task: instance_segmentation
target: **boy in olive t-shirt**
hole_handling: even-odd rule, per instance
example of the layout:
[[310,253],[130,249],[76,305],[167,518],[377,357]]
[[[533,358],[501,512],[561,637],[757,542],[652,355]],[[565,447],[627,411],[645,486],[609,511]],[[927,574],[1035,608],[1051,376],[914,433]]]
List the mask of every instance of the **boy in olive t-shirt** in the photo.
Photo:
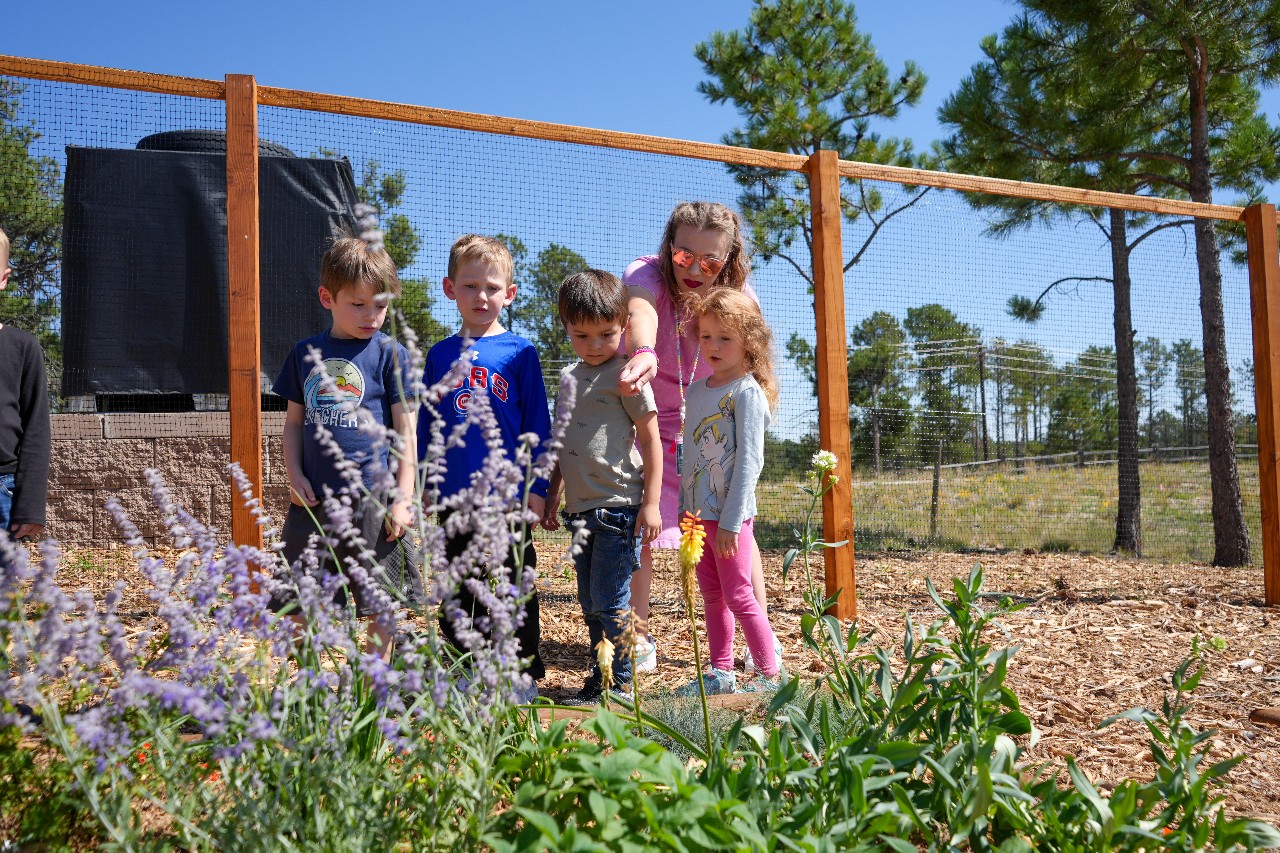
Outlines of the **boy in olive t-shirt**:
[[[623,398],[618,391],[619,375],[627,360],[619,351],[628,316],[627,291],[616,277],[600,270],[589,270],[567,277],[559,291],[559,312],[579,361],[561,371],[576,381],[576,401],[556,470],[553,475],[542,526],[557,530],[556,508],[561,484],[565,495],[564,520],[570,527],[586,526],[587,540],[574,559],[579,599],[593,652],[605,636],[617,647],[630,609],[630,576],[638,569],[641,544],[650,542],[663,527],[659,509],[662,456],[654,397],[648,386],[638,395]],[[617,648],[612,662],[612,684],[625,693],[631,691],[632,671],[629,650]],[[591,670],[575,701],[584,704],[595,703],[603,693],[603,677],[594,655]]]

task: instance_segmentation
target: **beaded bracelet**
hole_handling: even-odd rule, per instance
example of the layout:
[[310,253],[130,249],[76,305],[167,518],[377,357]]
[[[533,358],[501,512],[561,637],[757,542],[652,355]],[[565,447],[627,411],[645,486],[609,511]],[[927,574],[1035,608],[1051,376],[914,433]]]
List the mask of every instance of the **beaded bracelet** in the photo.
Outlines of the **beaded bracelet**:
[[642,353],[648,353],[654,356],[656,363],[658,360],[658,356],[654,347],[645,345],[642,345],[634,348],[632,355],[633,357]]

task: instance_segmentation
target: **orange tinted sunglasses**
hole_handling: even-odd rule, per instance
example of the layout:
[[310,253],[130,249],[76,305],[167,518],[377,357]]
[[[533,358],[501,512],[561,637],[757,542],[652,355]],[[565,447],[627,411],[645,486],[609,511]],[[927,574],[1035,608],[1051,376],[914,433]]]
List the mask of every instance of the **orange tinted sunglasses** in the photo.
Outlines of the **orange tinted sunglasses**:
[[699,258],[691,252],[681,249],[673,249],[671,256],[673,265],[682,269],[690,269],[697,259],[702,273],[708,276],[717,276],[727,263],[723,260],[709,256]]

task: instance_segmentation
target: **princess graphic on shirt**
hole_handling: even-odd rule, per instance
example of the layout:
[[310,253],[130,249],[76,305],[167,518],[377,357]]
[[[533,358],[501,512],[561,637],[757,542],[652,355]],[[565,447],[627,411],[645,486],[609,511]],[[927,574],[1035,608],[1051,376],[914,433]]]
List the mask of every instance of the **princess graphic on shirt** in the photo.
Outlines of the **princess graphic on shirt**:
[[699,451],[699,456],[691,461],[694,467],[691,488],[694,505],[706,507],[717,514],[722,510],[728,484],[726,471],[735,454],[735,440],[731,429],[733,410],[732,392],[722,397],[718,404],[718,411],[701,420],[693,432],[693,439]]

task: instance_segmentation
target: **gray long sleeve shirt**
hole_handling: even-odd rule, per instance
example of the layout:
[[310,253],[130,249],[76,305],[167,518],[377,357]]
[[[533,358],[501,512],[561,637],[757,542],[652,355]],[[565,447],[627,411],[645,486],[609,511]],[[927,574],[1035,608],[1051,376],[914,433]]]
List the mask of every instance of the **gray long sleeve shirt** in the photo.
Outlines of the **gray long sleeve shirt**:
[[766,396],[754,378],[749,375],[717,388],[708,387],[706,379],[692,384],[687,392],[681,482],[681,512],[701,510],[703,520],[716,520],[720,528],[737,533],[743,521],[756,515],[755,487],[762,469],[765,432],[771,420]]

